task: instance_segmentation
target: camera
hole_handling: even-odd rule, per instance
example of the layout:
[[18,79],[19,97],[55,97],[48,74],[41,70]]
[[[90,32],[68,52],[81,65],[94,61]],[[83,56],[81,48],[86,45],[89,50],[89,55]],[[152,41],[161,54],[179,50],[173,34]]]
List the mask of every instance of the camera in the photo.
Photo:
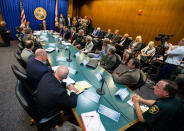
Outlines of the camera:
[[155,39],[157,41],[162,41],[164,44],[164,42],[169,40],[171,36],[172,37],[175,35],[169,35],[161,34],[162,33],[158,34],[157,38],[156,36]]

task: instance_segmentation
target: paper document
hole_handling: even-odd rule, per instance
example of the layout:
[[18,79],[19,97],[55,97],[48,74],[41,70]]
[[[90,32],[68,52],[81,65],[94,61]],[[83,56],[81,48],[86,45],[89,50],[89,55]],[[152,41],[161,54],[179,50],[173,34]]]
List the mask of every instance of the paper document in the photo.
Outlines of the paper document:
[[119,95],[122,101],[126,100],[125,99],[129,94],[129,92],[127,88],[122,89],[122,88],[118,90],[115,94],[115,95]]
[[51,52],[55,50],[56,49],[52,47],[48,47],[50,48],[44,49],[48,52]]
[[100,119],[99,115],[96,111],[92,111],[87,113],[83,113],[82,112],[81,117],[85,131],[106,131]]
[[66,61],[67,60],[66,57],[56,57],[56,61]]
[[84,90],[89,88],[93,86],[92,85],[86,81],[78,81],[80,82],[76,82],[74,86],[76,87],[74,88],[76,88],[80,91],[76,94],[79,94],[84,91]]
[[120,117],[120,113],[117,112],[105,106],[100,104],[98,111],[100,113],[113,120],[117,122],[118,122],[118,121]]
[[68,46],[66,45],[71,45],[71,43],[63,41],[62,40],[62,44]]
[[89,99],[97,103],[99,102],[100,97],[101,96],[88,90],[87,90],[85,91],[84,91],[83,95]]
[[79,57],[80,56],[80,52],[77,52],[75,55],[75,57]]
[[87,65],[88,61],[88,60],[85,59],[82,61],[83,65]]
[[68,76],[67,78],[62,81],[67,83],[66,84],[66,85],[73,84],[76,82]]
[[131,106],[134,107],[134,105],[131,99],[126,102]]
[[49,43],[48,46],[51,47],[55,47],[56,45],[56,43]]
[[74,69],[70,67],[68,67],[69,71],[69,73],[73,74],[74,75],[78,72]]
[[145,112],[150,108],[146,105],[142,105],[144,104],[140,105],[140,107],[143,113],[144,112]]
[[97,72],[96,75],[97,80],[100,81],[102,80],[102,78],[101,74]]

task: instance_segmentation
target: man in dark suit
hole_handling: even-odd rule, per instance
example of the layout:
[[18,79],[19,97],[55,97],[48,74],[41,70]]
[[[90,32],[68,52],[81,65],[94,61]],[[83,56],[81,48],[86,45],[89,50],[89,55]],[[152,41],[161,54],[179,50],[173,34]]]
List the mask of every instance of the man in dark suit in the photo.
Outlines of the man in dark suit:
[[48,27],[45,21],[44,19],[42,23],[44,23],[39,25],[40,27],[39,26],[40,30],[48,30]]
[[26,71],[29,79],[30,79],[34,86],[34,88],[37,88],[37,86],[40,80],[44,74],[48,72],[52,72],[50,68],[45,64],[47,60],[47,54],[45,50],[43,49],[37,49],[35,52],[35,58],[33,57],[28,60]]
[[59,23],[57,21],[55,24],[54,31],[58,33],[59,33],[60,29],[59,27]]
[[115,43],[119,43],[121,39],[121,36],[119,35],[119,31],[120,30],[116,29],[113,35],[111,40],[110,41],[113,46]]
[[112,39],[113,34],[111,33],[111,29],[108,29],[106,34],[105,34],[104,38],[107,38]]
[[[64,110],[66,112],[72,107],[76,107],[77,103],[77,97],[79,97],[75,94],[79,91],[73,86],[75,85],[70,84],[67,86],[66,87],[66,83],[62,82],[62,80],[67,78],[69,72],[68,68],[64,66],[59,66],[61,67],[58,67],[54,73],[55,74],[50,73],[46,73],[42,78],[39,83],[37,91],[38,91],[36,96],[38,105],[38,109],[40,113],[41,116],[50,116],[60,111],[60,110]],[[67,92],[66,88],[70,90],[72,94],[68,95]]]
[[3,43],[0,42],[0,47],[6,47],[10,46],[11,35],[10,31],[6,29],[6,22],[5,21],[1,21],[0,24],[0,34],[3,40]]
[[72,43],[73,43],[74,39],[75,41],[77,37],[76,28],[77,27],[73,27],[69,30],[71,31],[71,35],[70,40],[67,40]]
[[67,26],[64,26],[63,39],[67,41],[71,38],[71,33]]
[[119,44],[117,43],[115,44],[116,50],[119,55],[122,55],[122,51],[123,52],[125,48],[127,48],[132,41],[129,37],[129,34],[124,34],[124,35],[121,40]]
[[66,19],[66,25],[70,30],[70,28],[72,24],[72,17],[71,19],[69,13],[68,16]]

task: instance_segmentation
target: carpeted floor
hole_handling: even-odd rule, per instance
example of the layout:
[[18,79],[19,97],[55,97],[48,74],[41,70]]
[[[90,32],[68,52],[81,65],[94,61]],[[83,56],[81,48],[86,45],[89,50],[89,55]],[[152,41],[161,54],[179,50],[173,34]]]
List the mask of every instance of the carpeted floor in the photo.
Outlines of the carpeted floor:
[[[30,126],[30,124],[29,120],[31,119],[26,113],[19,103],[15,95],[15,86],[17,81],[13,73],[12,74],[11,65],[15,64],[20,68],[18,69],[22,69],[16,60],[14,56],[16,51],[17,45],[17,41],[12,41],[10,47],[0,47],[0,131],[35,131],[37,127],[33,126]],[[149,99],[155,99],[155,97],[153,94],[153,89],[149,88],[150,87],[150,83],[148,80],[148,83],[144,85],[141,89],[136,89],[138,90],[134,91],[143,97]]]
[[11,67],[12,64],[16,64],[20,69],[22,69],[19,65],[14,56],[16,49],[17,45],[16,47],[17,42],[16,41],[12,41],[10,47],[0,47],[0,131],[35,131],[36,129],[36,127],[34,126],[30,126],[29,120],[31,119],[26,113],[21,106],[16,98],[15,93],[15,88],[17,80],[12,72]]

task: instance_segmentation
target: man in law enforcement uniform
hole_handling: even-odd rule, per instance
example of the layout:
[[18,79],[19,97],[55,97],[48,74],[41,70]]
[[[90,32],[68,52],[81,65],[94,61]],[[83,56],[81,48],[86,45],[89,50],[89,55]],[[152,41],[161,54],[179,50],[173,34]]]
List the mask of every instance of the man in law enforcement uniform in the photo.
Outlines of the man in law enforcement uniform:
[[81,49],[85,47],[85,43],[86,43],[84,35],[84,30],[80,29],[78,33],[78,35],[76,39],[77,40],[74,40],[72,44],[78,48],[79,49]]
[[[177,88],[177,86],[174,82],[167,80],[163,80],[165,79],[161,80],[154,86],[154,93],[157,97],[159,99],[155,100],[146,100],[140,97],[141,96],[134,95],[132,96],[132,100],[134,104],[135,109],[139,120],[141,123],[144,123],[144,127],[148,128],[147,129],[147,130],[156,131],[172,131],[176,130],[178,131],[178,129],[180,125],[178,124],[183,123],[182,112],[182,104],[179,98],[177,97],[175,97]],[[147,105],[151,107],[145,112],[144,113],[142,112],[140,107],[140,103],[146,104]]]

